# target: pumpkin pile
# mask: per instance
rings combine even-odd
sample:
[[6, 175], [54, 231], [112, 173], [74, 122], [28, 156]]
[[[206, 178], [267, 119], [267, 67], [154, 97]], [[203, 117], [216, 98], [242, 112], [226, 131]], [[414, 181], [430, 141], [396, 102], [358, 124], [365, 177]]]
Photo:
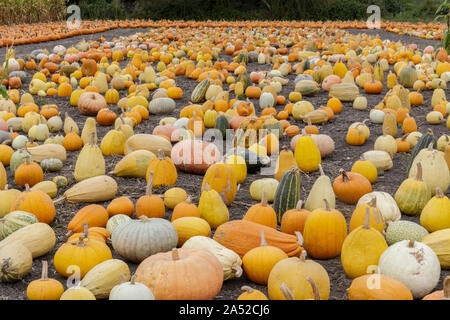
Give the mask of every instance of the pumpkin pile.
[[[250, 22], [120, 22], [90, 22], [76, 35], [101, 32], [113, 28], [156, 27], [148, 31], [114, 39], [82, 40], [67, 48], [59, 44], [51, 50], [37, 49], [22, 57], [14, 47], [8, 47], [1, 72], [8, 95], [0, 101], [0, 280], [11, 284], [25, 278], [29, 300], [158, 299], [206, 300], [216, 298], [228, 280], [245, 276], [246, 285], [234, 297], [241, 299], [324, 300], [334, 297], [327, 262], [337, 263], [349, 281], [348, 299], [448, 299], [448, 279], [442, 292], [434, 292], [450, 266], [450, 134], [450, 104], [445, 96], [450, 75], [450, 59], [444, 49], [384, 40], [365, 34], [349, 34], [345, 28], [363, 28], [361, 22]], [[382, 26], [389, 31], [438, 39], [442, 25], [402, 25], [386, 22]], [[55, 23], [52, 37], [24, 38], [24, 31], [13, 33], [17, 45], [72, 37]], [[62, 280], [77, 275], [81, 280], [76, 287], [64, 288]], [[41, 279], [31, 277], [32, 263], [42, 268]], [[401, 172], [402, 180], [394, 181], [392, 172]], [[368, 285], [376, 279], [380, 285], [374, 290]], [[55, 278], [49, 278], [48, 268], [56, 271]], [[332, 132], [342, 124], [343, 132]]]

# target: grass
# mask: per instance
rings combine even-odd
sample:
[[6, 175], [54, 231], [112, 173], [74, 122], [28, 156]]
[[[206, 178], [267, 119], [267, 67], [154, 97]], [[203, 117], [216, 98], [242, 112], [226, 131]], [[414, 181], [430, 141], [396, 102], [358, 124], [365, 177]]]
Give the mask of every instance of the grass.
[[0, 3], [0, 24], [5, 25], [42, 22], [57, 21], [64, 19], [66, 15], [66, 0], [2, 0]]

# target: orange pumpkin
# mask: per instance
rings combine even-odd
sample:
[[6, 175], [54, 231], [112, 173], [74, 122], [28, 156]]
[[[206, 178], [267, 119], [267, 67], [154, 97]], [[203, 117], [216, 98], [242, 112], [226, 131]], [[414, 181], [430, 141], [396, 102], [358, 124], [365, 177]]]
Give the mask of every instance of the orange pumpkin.
[[108, 212], [104, 207], [96, 204], [93, 204], [86, 206], [79, 210], [71, 220], [68, 225], [67, 229], [70, 234], [75, 233], [83, 232], [84, 228], [83, 224], [87, 223], [91, 227], [105, 227], [109, 218]]
[[347, 204], [356, 204], [361, 197], [366, 194], [372, 192], [372, 186], [369, 180], [361, 174], [353, 172], [347, 172], [341, 169], [340, 174], [333, 182], [333, 189], [338, 199], [343, 202]]
[[150, 171], [147, 185], [146, 194], [138, 199], [136, 206], [136, 214], [137, 218], [138, 218], [144, 215], [150, 218], [164, 218], [165, 214], [165, 207], [164, 202], [161, 197], [152, 194], [153, 173], [154, 172]]

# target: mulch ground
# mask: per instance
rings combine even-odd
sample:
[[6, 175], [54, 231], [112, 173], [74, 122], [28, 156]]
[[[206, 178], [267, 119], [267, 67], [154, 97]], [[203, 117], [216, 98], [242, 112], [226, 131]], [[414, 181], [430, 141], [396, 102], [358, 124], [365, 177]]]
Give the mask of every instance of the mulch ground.
[[[354, 122], [358, 122], [368, 118], [370, 109], [378, 103], [386, 92], [386, 88], [381, 95], [366, 95], [368, 100], [368, 109], [364, 111], [353, 110], [351, 103], [344, 103], [342, 112], [333, 120], [319, 128], [320, 132], [329, 135], [334, 139], [336, 146], [334, 153], [322, 161], [325, 173], [333, 179], [339, 174], [339, 168], [350, 170], [352, 165], [364, 152], [373, 149], [374, 141], [381, 133], [381, 126], [368, 122], [372, 137], [362, 146], [350, 146], [345, 141], [346, 129]], [[22, 281], [11, 284], [0, 284], [0, 298], [14, 300], [26, 299], [26, 288], [31, 281], [39, 278], [41, 271], [41, 261], [45, 259], [49, 262], [49, 276], [58, 279], [66, 286], [66, 279], [60, 276], [53, 267], [53, 257], [56, 251], [66, 240], [66, 227], [71, 218], [86, 204], [74, 204], [63, 202], [56, 205], [55, 231], [57, 238], [56, 246], [50, 253], [34, 260], [32, 270]], [[68, 47], [83, 39], [97, 40], [103, 35], [108, 41], [115, 37], [125, 36], [138, 32], [145, 32], [145, 29], [118, 29], [88, 36], [68, 38], [62, 41], [20, 46], [16, 48], [16, 57], [28, 55], [32, 50], [45, 48], [50, 51], [58, 44]], [[384, 191], [393, 195], [406, 176], [406, 170], [409, 159], [409, 154], [397, 154], [394, 159], [394, 167], [380, 176], [373, 186], [373, 191]], [[317, 260], [328, 272], [331, 284], [330, 300], [347, 300], [347, 292], [352, 280], [346, 277], [339, 257], [328, 260]], [[426, 123], [425, 116], [431, 109], [431, 91], [423, 92], [424, 102], [422, 106], [412, 108], [412, 114], [417, 122], [420, 132], [425, 133], [430, 126], [437, 137], [449, 132], [444, 124], [431, 126]], [[416, 43], [422, 51], [428, 45], [438, 46], [438, 41], [424, 40], [416, 37], [402, 36], [382, 30], [348, 30], [351, 34], [364, 33], [372, 35], [378, 34], [381, 39], [389, 39], [395, 42], [400, 41], [405, 44]], [[145, 179], [114, 177], [119, 187], [118, 196], [129, 196], [134, 202], [145, 193]], [[267, 288], [250, 282], [243, 274], [242, 278], [225, 281], [217, 299], [229, 300], [235, 299], [240, 295], [242, 286], [248, 285], [267, 293]], [[42, 98], [35, 96], [35, 102], [40, 105], [56, 103], [62, 115], [66, 112], [76, 121], [81, 130], [87, 118], [79, 113], [77, 108], [70, 106], [69, 99], [48, 97]], [[195, 203], [198, 203], [203, 176], [187, 174], [179, 171], [176, 186], [183, 188], [191, 195]], [[190, 95], [198, 82], [183, 76], [176, 79], [177, 86], [183, 88], [184, 98], [177, 101], [177, 109], [171, 116], [178, 116], [181, 109], [188, 104]], [[61, 172], [45, 174], [45, 180], [50, 180], [57, 175], [65, 175], [69, 181], [69, 187], [74, 184], [73, 171], [79, 152], [68, 152], [68, 157]], [[257, 203], [250, 198], [249, 187], [253, 181], [265, 177], [258, 174], [250, 174], [238, 192], [235, 201], [251, 205]], [[134, 129], [135, 133], [150, 133], [164, 116], [151, 115], [149, 120], [144, 121]], [[302, 177], [302, 198], [306, 198], [315, 180], [320, 175], [316, 172]], [[248, 206], [232, 204], [229, 208], [231, 220], [243, 218]], [[317, 96], [304, 98], [317, 107], [327, 104], [328, 93], [321, 91]], [[345, 216], [348, 223], [355, 207], [337, 201], [337, 207]], [[283, 89], [282, 94], [286, 96], [294, 89], [295, 74], [288, 75], [290, 81]], [[120, 157], [112, 156], [106, 158], [107, 172], [112, 171]], [[271, 70], [271, 66], [249, 63], [248, 72], [259, 70]], [[97, 126], [99, 141], [112, 128]], [[450, 274], [449, 270], [442, 270], [440, 281], [436, 288], [441, 290], [443, 278]], [[9, 184], [11, 188], [19, 188], [13, 184], [14, 177], [7, 168]], [[403, 215], [402, 219], [419, 223], [419, 218]], [[281, 145], [289, 145], [290, 139], [284, 138], [280, 141]], [[27, 81], [22, 85], [27, 89], [32, 76], [30, 72]], [[136, 270], [137, 264], [128, 263], [132, 273]], [[291, 118], [289, 121], [303, 127], [302, 123]], [[166, 209], [166, 218], [170, 219], [172, 211]], [[122, 258], [113, 251], [113, 258]], [[230, 56], [223, 56], [219, 58], [230, 60]], [[59, 191], [58, 197], [62, 195], [66, 189]], [[99, 203], [107, 207], [109, 202]], [[258, 101], [254, 100], [255, 106], [258, 106]], [[125, 96], [125, 92], [121, 92], [121, 97]], [[4, 59], [4, 51], [0, 57]], [[281, 110], [283, 105], [276, 108]], [[114, 105], [113, 110], [118, 111]]]

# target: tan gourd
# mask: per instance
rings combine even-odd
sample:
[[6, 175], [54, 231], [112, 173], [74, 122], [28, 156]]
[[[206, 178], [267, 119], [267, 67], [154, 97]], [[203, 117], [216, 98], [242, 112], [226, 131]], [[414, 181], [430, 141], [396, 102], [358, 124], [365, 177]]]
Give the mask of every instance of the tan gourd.
[[94, 134], [94, 143], [97, 143], [97, 138], [98, 140], [97, 133], [96, 122], [95, 118], [90, 117], [86, 119], [82, 132], [81, 137], [83, 141], [84, 145], [89, 144], [92, 140], [91, 136], [93, 132]]
[[330, 178], [325, 174], [321, 165], [319, 165], [320, 175], [315, 182], [310, 192], [305, 204], [305, 209], [311, 211], [311, 212], [319, 208], [323, 208], [324, 204], [324, 199], [326, 199], [331, 209], [335, 209], [336, 203], [336, 198], [332, 187], [332, 183]]
[[292, 151], [287, 148], [289, 147], [284, 146], [281, 151], [277, 160], [276, 167], [274, 175], [274, 178], [279, 181], [281, 181], [281, 179], [284, 173], [288, 170], [293, 167], [297, 167], [297, 163], [294, 157], [294, 155]]
[[86, 202], [90, 203], [95, 202], [100, 202], [107, 201], [113, 199], [116, 195], [118, 190], [118, 186], [115, 180], [111, 177], [104, 175], [93, 177], [82, 181], [73, 186], [64, 193], [63, 197], [59, 198], [53, 202], [56, 203], [66, 200], [69, 202], [76, 203]]
[[90, 142], [84, 146], [79, 155], [76, 163], [74, 173], [74, 177], [77, 182], [93, 177], [97, 176], [104, 175], [106, 171], [105, 161], [102, 152], [95, 142], [96, 133], [92, 132], [91, 135]]

